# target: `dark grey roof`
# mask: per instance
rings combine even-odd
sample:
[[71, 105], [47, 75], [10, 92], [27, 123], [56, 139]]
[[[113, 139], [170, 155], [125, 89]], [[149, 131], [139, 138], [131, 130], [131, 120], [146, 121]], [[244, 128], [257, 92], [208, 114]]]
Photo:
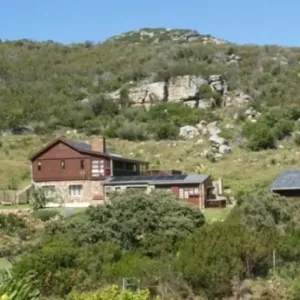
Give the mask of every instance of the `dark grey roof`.
[[150, 176], [146, 175], [132, 176], [119, 176], [111, 177], [103, 184], [108, 185], [121, 185], [138, 184], [157, 185], [180, 184], [199, 184], [205, 181], [210, 176], [205, 174], [175, 174], [173, 175], [154, 175]]
[[[67, 143], [79, 151], [90, 152], [92, 151], [91, 144], [86, 142], [71, 140], [69, 140], [68, 138]], [[103, 154], [107, 155], [116, 160], [118, 159], [123, 160], [134, 162], [143, 162], [140, 160], [129, 158], [124, 157], [114, 152], [114, 150], [110, 148], [106, 148], [106, 153]], [[100, 152], [99, 153], [100, 155]]]
[[[75, 148], [82, 151], [89, 151], [93, 150], [91, 148], [91, 144], [86, 142], [77, 141], [71, 140], [67, 140], [68, 143]], [[106, 148], [106, 154], [114, 154], [116, 153], [113, 153], [113, 149], [110, 148]]]
[[273, 183], [269, 186], [270, 191], [287, 190], [291, 190], [300, 189], [300, 170], [287, 170], [277, 176]]

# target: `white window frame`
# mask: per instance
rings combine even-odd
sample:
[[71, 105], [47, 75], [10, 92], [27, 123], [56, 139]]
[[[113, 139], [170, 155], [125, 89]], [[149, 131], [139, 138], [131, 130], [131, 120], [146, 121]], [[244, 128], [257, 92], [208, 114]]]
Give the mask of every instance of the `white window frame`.
[[191, 196], [198, 196], [199, 194], [199, 187], [194, 187], [192, 188], [179, 188], [179, 198], [183, 199], [187, 199]]
[[73, 185], [69, 185], [69, 196], [82, 196], [83, 192], [83, 185], [79, 184], [75, 184]]
[[96, 159], [92, 160], [91, 170], [91, 174], [93, 178], [103, 176], [105, 175], [105, 163], [104, 159]]

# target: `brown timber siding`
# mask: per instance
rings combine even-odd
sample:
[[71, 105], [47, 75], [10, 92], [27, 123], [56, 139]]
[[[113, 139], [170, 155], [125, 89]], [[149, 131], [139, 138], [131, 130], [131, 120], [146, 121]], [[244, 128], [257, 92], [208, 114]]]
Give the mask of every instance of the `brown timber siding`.
[[[71, 148], [67, 145], [61, 142], [59, 142], [43, 153], [34, 160], [32, 164], [33, 169], [32, 172], [33, 176], [33, 180], [37, 182], [46, 181], [53, 181], [76, 180], [91, 180], [91, 167], [92, 159], [104, 159], [105, 161], [106, 176], [110, 176], [110, 161], [105, 157], [99, 157], [97, 156], [93, 157], [86, 154], [82, 154]], [[41, 166], [41, 170], [38, 170], [38, 165], [40, 161]], [[81, 169], [81, 161], [83, 161], [84, 169]], [[63, 170], [62, 166], [62, 161], [64, 161], [65, 167]], [[102, 180], [106, 177], [98, 178]]]

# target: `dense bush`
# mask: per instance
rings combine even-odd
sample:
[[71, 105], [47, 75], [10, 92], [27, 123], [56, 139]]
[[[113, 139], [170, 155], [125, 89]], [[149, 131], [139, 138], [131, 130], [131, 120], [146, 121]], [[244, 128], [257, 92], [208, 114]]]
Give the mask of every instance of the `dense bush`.
[[0, 231], [3, 233], [9, 234], [13, 234], [19, 231], [19, 230], [26, 229], [27, 227], [26, 220], [25, 222], [24, 218], [12, 213], [8, 213], [10, 214], [0, 214]]
[[123, 193], [114, 195], [111, 199], [111, 204], [88, 208], [87, 213], [89, 220], [86, 224], [82, 234], [79, 238], [83, 241], [89, 241], [96, 242], [100, 240], [111, 241], [116, 243], [127, 249], [135, 249], [141, 246], [144, 241], [158, 234], [164, 234], [167, 241], [169, 237], [172, 241], [173, 249], [176, 249], [176, 245], [185, 238], [187, 234], [204, 223], [204, 219], [203, 215], [197, 208], [182, 202], [172, 194], [159, 192], [155, 191], [150, 194], [138, 191], [128, 191]]
[[[83, 294], [75, 293], [71, 294], [68, 298], [70, 300], [92, 300], [96, 299], [103, 300], [148, 300], [152, 299], [148, 290], [143, 290], [138, 293], [133, 292], [129, 291], [122, 291], [116, 286], [112, 286], [105, 289], [97, 291], [98, 292], [88, 293]], [[161, 298], [157, 297], [156, 297], [152, 300], [158, 300]]]
[[248, 225], [259, 229], [265, 227], [273, 228], [274, 227], [285, 227], [289, 225], [298, 225], [300, 220], [300, 208], [299, 204], [292, 202], [288, 199], [277, 194], [273, 193], [263, 190], [259, 190], [250, 194], [245, 194], [239, 197], [238, 202], [238, 206], [231, 211], [231, 216], [229, 216], [229, 220], [230, 218], [236, 219], [237, 216]]
[[205, 226], [191, 235], [181, 247], [177, 263], [184, 276], [198, 294], [204, 293], [208, 299], [219, 299], [224, 295], [230, 295], [232, 291], [232, 280], [235, 278], [239, 280], [254, 275], [265, 275], [268, 273], [271, 256], [277, 240], [273, 230], [264, 230], [260, 231], [252, 230], [240, 224], [220, 223], [216, 223], [212, 225]]
[[247, 138], [247, 145], [251, 150], [256, 151], [264, 149], [273, 148], [275, 147], [275, 139], [270, 128], [266, 123], [262, 122], [259, 122], [255, 123], [247, 123], [244, 125], [243, 132], [244, 136]]
[[35, 211], [34, 216], [44, 222], [56, 217], [57, 216], [61, 215], [60, 214], [57, 210], [52, 210], [47, 209], [43, 210]]

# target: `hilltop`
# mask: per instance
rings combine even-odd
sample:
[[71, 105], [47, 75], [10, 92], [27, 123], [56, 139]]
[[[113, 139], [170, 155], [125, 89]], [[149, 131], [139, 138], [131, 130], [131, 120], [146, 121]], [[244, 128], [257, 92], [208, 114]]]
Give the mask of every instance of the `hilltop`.
[[200, 42], [204, 44], [210, 43], [219, 44], [223, 44], [228, 43], [224, 40], [213, 37], [208, 34], [201, 34], [195, 30], [183, 29], [157, 28], [142, 28], [142, 29], [126, 32], [119, 35], [113, 36], [104, 42], [113, 42], [134, 43], [157, 44], [164, 43], [162, 42], [183, 43]]

